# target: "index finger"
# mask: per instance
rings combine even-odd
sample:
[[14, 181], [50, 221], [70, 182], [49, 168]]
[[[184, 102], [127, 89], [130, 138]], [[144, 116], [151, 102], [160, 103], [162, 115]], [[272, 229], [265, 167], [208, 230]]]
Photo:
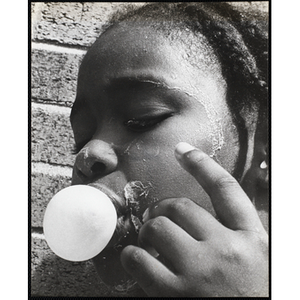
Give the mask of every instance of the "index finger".
[[264, 229], [254, 206], [237, 181], [228, 172], [201, 150], [197, 149], [186, 143], [180, 143], [176, 146], [175, 155], [181, 166], [193, 176], [204, 189], [206, 193], [210, 196], [213, 205], [217, 215], [222, 223], [227, 227], [234, 230], [245, 230], [260, 231]]

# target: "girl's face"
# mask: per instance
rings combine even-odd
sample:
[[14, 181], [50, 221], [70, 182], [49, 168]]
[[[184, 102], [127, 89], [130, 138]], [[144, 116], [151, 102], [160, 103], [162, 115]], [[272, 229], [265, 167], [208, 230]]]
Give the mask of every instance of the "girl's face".
[[[238, 140], [226, 102], [226, 86], [217, 62], [209, 53], [205, 44], [198, 52], [197, 65], [190, 63], [186, 53], [186, 46], [178, 42], [170, 42], [157, 32], [145, 27], [134, 27], [118, 26], [110, 30], [101, 37], [88, 52], [81, 65], [78, 82], [78, 92], [71, 119], [76, 144], [80, 147], [84, 146], [77, 156], [73, 172], [73, 184], [97, 183], [109, 189], [118, 195], [122, 195], [124, 187], [128, 182], [139, 181], [147, 190], [147, 196], [140, 199], [137, 215], [140, 217], [149, 204], [166, 198], [181, 197], [190, 198], [214, 214], [209, 198], [192, 177], [180, 167], [174, 156], [175, 145], [183, 140], [201, 149], [212, 156], [226, 169], [233, 172], [239, 148]], [[95, 260], [100, 275], [105, 271], [106, 282], [115, 283], [124, 275], [118, 275], [118, 267], [122, 270], [119, 259], [119, 253], [109, 254], [109, 249], [99, 255]]]

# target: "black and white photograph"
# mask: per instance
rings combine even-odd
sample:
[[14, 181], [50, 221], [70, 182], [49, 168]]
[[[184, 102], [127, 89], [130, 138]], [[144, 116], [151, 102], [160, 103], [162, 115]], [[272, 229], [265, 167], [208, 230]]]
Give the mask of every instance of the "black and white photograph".
[[270, 218], [271, 214], [270, 175], [270, 120], [271, 104], [270, 79], [270, 1], [199, 2], [30, 2], [30, 9], [30, 118], [30, 268], [29, 294], [33, 297], [193, 297], [203, 298], [222, 297], [270, 297]]

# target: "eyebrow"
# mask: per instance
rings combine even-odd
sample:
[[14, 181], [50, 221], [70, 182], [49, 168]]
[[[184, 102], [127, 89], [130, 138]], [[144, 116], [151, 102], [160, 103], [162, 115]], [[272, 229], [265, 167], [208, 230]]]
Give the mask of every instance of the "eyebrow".
[[108, 90], [109, 90], [116, 87], [122, 87], [122, 86], [126, 87], [134, 85], [139, 86], [137, 85], [149, 84], [156, 87], [161, 87], [170, 88], [167, 83], [163, 78], [157, 77], [150, 75], [140, 75], [136, 76], [127, 76], [115, 78], [110, 79], [108, 83], [106, 84], [104, 88]]
[[[168, 86], [166, 82], [162, 78], [158, 78], [151, 75], [141, 75], [137, 76], [126, 76], [115, 78], [109, 79], [107, 83], [104, 85], [104, 89], [107, 90], [113, 90], [117, 88], [137, 86], [139, 86], [145, 84], [149, 84], [156, 87], [164, 87], [168, 88]], [[81, 109], [87, 106], [88, 104], [81, 98], [77, 98], [74, 102], [72, 109], [71, 108], [70, 120], [71, 124], [73, 121], [75, 116], [79, 113], [80, 113]]]
[[179, 87], [173, 86], [173, 87], [169, 85], [163, 77], [159, 77], [151, 75], [152, 74], [146, 74], [148, 75], [128, 76], [127, 76], [116, 78], [111, 79], [106, 85], [106, 89], [120, 88], [125, 87], [140, 86], [144, 84], [149, 84], [153, 86], [153, 87], [157, 87], [164, 88], [168, 90], [173, 90], [184, 94], [197, 100], [197, 96], [194, 94], [190, 93], [183, 89]]

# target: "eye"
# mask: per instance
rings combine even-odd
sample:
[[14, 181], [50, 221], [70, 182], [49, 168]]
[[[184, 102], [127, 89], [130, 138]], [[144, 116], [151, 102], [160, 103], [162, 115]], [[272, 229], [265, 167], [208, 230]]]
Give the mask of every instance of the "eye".
[[124, 122], [124, 125], [129, 129], [133, 131], [140, 132], [146, 131], [149, 130], [156, 125], [157, 125], [163, 121], [164, 120], [172, 116], [174, 114], [169, 113], [168, 114], [164, 114], [159, 116], [146, 117], [142, 118], [133, 118], [128, 120]]

